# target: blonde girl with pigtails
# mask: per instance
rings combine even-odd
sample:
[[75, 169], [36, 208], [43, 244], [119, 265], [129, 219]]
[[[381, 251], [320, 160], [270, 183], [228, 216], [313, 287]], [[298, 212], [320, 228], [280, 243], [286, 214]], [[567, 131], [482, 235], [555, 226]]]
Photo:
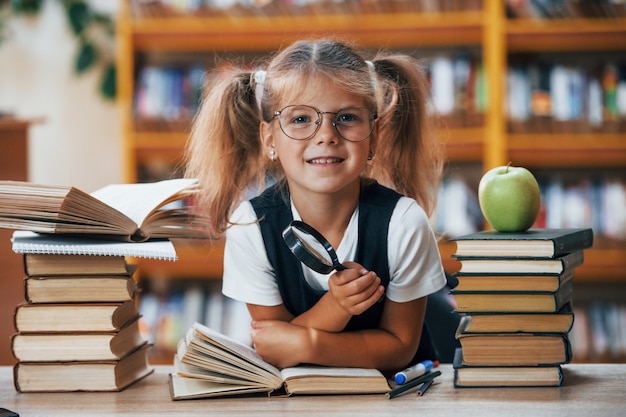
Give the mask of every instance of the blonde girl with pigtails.
[[[443, 162], [439, 142], [432, 132], [427, 111], [425, 74], [412, 56], [380, 53], [368, 62], [356, 47], [333, 39], [299, 40], [270, 57], [265, 67], [252, 71], [232, 67], [212, 74], [187, 147], [187, 176], [199, 179], [203, 192], [198, 204], [209, 218], [215, 235], [225, 234], [223, 294], [246, 304], [251, 316], [251, 339], [258, 353], [267, 361], [281, 368], [301, 363], [396, 370], [425, 359], [438, 359], [424, 321], [427, 296], [441, 289], [446, 282], [436, 241], [428, 219], [434, 207]], [[301, 220], [318, 230], [334, 247], [346, 270], [324, 274], [313, 272], [292, 255], [282, 238], [282, 231], [293, 220]], [[252, 198], [249, 190], [265, 186], [268, 175], [276, 182]]]

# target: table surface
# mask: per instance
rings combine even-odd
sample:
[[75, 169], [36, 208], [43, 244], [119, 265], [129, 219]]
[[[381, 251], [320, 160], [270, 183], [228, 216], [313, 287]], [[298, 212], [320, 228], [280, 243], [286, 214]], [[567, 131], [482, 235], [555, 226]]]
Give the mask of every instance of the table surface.
[[414, 392], [389, 400], [384, 395], [306, 396], [295, 396], [287, 398], [269, 398], [265, 397], [213, 399], [171, 401], [167, 378], [170, 367], [156, 365], [154, 374], [119, 393], [17, 393], [13, 386], [11, 367], [0, 367], [0, 406], [16, 412], [22, 417], [35, 416], [126, 416], [159, 415], [205, 416], [210, 415], [228, 416], [289, 415], [294, 417], [309, 416], [397, 416], [430, 413], [434, 416], [536, 416], [540, 415], [559, 416], [617, 416], [622, 417], [626, 415], [626, 397], [623, 392], [626, 380], [626, 364], [570, 364], [564, 366], [565, 380], [563, 387], [539, 388], [471, 388], [457, 389], [453, 387], [453, 371], [450, 365], [440, 365], [442, 375], [438, 378], [441, 382], [431, 387], [423, 397], [417, 397]]

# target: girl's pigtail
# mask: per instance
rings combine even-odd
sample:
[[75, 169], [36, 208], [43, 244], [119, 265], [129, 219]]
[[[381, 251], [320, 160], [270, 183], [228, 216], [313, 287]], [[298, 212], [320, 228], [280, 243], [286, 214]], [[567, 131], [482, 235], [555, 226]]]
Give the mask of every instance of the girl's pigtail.
[[217, 235], [222, 234], [228, 226], [230, 216], [252, 181], [263, 178], [264, 171], [261, 146], [259, 138], [260, 114], [255, 95], [255, 84], [253, 74], [235, 69], [225, 72], [213, 73], [211, 80], [205, 87], [206, 92], [194, 122], [186, 152], [187, 177], [198, 178], [202, 191], [199, 195], [198, 207], [208, 216], [212, 231]]
[[443, 165], [443, 156], [440, 143], [433, 130], [426, 103], [428, 84], [426, 76], [417, 63], [415, 59], [407, 55], [393, 55], [377, 58], [374, 62], [378, 83], [377, 93], [378, 97], [379, 119], [378, 137], [376, 141], [375, 157], [372, 163], [370, 175], [400, 192], [416, 200], [430, 216], [435, 209], [439, 183]]

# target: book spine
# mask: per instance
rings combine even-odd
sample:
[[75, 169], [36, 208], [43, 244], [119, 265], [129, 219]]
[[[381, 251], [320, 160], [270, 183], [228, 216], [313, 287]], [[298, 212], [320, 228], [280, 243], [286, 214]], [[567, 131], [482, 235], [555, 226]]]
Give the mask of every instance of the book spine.
[[591, 247], [593, 243], [593, 231], [590, 227], [586, 229], [582, 229], [575, 234], [564, 236], [560, 238], [553, 239], [554, 249], [554, 256], [557, 257], [580, 250]]
[[584, 258], [584, 254], [582, 249], [577, 251], [573, 252], [560, 258], [562, 263], [562, 271], [570, 270], [578, 266], [583, 264]]

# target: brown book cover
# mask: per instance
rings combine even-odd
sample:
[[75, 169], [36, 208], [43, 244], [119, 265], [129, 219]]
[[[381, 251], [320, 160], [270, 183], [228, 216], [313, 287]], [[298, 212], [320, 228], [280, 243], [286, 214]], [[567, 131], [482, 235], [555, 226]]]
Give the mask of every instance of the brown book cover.
[[126, 275], [92, 275], [40, 276], [25, 276], [24, 281], [24, 296], [27, 303], [80, 303], [103, 302], [122, 302], [134, 299], [137, 292], [137, 285], [130, 273]]
[[16, 307], [14, 315], [14, 322], [16, 330], [21, 333], [52, 333], [75, 332], [108, 332], [119, 331], [139, 316], [134, 300], [130, 300], [123, 303], [92, 303], [78, 304], [74, 303], [56, 304], [37, 304], [21, 303]]
[[537, 312], [552, 313], [556, 312], [572, 300], [573, 294], [573, 282], [570, 280], [553, 292], [529, 291], [520, 292], [488, 291], [463, 291], [451, 290], [456, 303], [455, 311], [464, 313], [485, 312]]
[[463, 352], [461, 348], [457, 348], [453, 359], [454, 379], [454, 386], [458, 388], [482, 388], [505, 387], [557, 387], [562, 385], [564, 378], [562, 369], [560, 365], [542, 366], [471, 366], [464, 364], [463, 357]]
[[32, 253], [28, 253], [23, 255], [25, 273], [29, 276], [62, 275], [100, 275], [105, 274], [112, 275], [116, 274], [121, 275], [128, 275], [130, 272], [124, 256], [77, 255], [48, 254]]
[[120, 391], [151, 374], [154, 370], [149, 366], [147, 352], [148, 345], [134, 352], [119, 360], [106, 361], [54, 362], [35, 363], [31, 362], [19, 362], [13, 367], [14, 379], [14, 384], [17, 392], [53, 392], [102, 391]]
[[490, 313], [474, 313], [460, 317], [464, 323], [464, 333], [515, 333], [519, 332], [540, 333], [567, 333], [572, 329], [574, 321], [574, 313], [570, 302], [555, 313], [512, 313], [508, 312]]
[[574, 276], [574, 269], [569, 269], [559, 274], [464, 274], [458, 273], [454, 275], [457, 281], [457, 285], [453, 289], [457, 291], [508, 291], [512, 292], [537, 291], [551, 292], [556, 291], [563, 285], [572, 280]]
[[118, 331], [108, 332], [75, 332], [53, 333], [17, 333], [12, 337], [11, 344], [12, 353], [18, 361], [27, 362], [56, 362], [79, 361], [96, 361], [117, 360], [122, 358], [147, 343], [139, 332], [138, 319]]
[[468, 322], [460, 321], [456, 334], [463, 352], [463, 364], [474, 366], [525, 366], [552, 365], [570, 363], [572, 356], [571, 346], [567, 333], [561, 333], [472, 333], [464, 331]]

